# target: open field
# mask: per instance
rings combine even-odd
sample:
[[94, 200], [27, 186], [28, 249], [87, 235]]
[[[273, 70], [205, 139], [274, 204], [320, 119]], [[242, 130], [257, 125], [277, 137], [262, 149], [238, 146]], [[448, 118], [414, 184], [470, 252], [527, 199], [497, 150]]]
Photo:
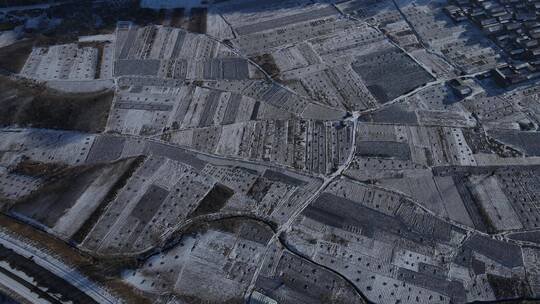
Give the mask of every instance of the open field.
[[113, 97], [113, 92], [107, 91], [84, 94], [70, 94], [57, 92], [32, 83], [21, 81], [16, 81], [0, 75], [0, 84], [4, 89], [0, 94], [0, 105], [3, 109], [0, 114], [0, 125], [10, 125], [26, 127], [72, 130], [91, 132], [100, 132], [104, 130]]

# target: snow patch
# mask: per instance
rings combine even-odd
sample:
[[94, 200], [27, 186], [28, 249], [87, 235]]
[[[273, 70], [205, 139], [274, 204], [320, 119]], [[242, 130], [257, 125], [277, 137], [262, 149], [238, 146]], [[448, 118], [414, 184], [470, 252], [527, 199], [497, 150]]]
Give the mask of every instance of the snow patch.
[[8, 46], [14, 43], [21, 37], [21, 33], [22, 27], [17, 27], [16, 29], [8, 31], [0, 32], [0, 48]]

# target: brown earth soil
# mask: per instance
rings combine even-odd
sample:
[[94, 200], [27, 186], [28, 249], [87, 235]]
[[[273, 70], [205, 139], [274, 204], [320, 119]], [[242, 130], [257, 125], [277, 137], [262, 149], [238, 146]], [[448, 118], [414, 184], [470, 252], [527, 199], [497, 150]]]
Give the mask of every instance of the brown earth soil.
[[24, 39], [8, 46], [0, 48], [0, 68], [4, 74], [15, 73], [19, 73], [23, 66], [35, 43], [34, 39]]
[[[43, 185], [28, 195], [13, 203], [9, 211], [17, 215], [23, 215], [51, 228], [55, 225], [60, 218], [69, 210], [94, 181], [107, 175], [109, 182], [100, 185], [107, 191], [111, 193], [105, 197], [105, 202], [98, 202], [95, 212], [102, 209], [101, 205], [108, 206], [108, 202], [115, 197], [119, 187], [123, 186], [132, 173], [141, 163], [141, 158], [127, 158], [113, 163], [86, 165], [71, 167], [60, 164], [50, 164], [25, 160], [18, 163], [10, 172], [22, 175], [41, 178], [45, 181]], [[86, 224], [87, 218], [81, 216], [77, 218]], [[87, 224], [93, 226], [96, 219]]]
[[258, 56], [251, 58], [249, 58], [264, 70], [264, 71], [274, 79], [277, 79], [280, 73], [279, 67], [277, 65], [272, 55], [270, 54], [263, 54]]
[[26, 81], [14, 80], [4, 76], [0, 76], [0, 109], [0, 125], [13, 125], [25, 127], [71, 130], [96, 133], [104, 130], [114, 94], [113, 90], [107, 90], [93, 93], [71, 94], [48, 89], [43, 86], [30, 83]]
[[212, 190], [202, 199], [198, 206], [187, 218], [191, 218], [199, 216], [218, 212], [224, 207], [227, 201], [234, 193], [232, 190], [225, 186], [220, 184], [216, 184]]
[[207, 30], [207, 9], [205, 8], [195, 8], [191, 9], [191, 16], [188, 27], [188, 30], [192, 32], [205, 34]]

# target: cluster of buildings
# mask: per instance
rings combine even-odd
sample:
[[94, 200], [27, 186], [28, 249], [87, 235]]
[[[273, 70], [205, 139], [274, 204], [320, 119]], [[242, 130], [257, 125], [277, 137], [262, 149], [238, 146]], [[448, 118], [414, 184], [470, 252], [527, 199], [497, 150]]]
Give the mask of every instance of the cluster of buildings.
[[537, 19], [537, 12], [540, 7], [535, 1], [490, 1], [458, 0], [444, 9], [457, 23], [466, 20], [471, 20], [478, 28], [504, 51], [507, 63], [493, 70], [493, 75], [501, 85], [512, 85], [536, 78], [540, 75], [538, 71], [540, 50], [537, 42], [540, 35], [540, 24]]

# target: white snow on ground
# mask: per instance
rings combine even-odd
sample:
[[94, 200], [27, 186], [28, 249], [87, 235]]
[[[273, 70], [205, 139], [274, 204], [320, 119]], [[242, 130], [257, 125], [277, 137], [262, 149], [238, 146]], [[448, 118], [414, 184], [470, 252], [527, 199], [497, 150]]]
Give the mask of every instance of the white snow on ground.
[[141, 7], [145, 8], [162, 9], [184, 8], [189, 9], [193, 7], [201, 7], [201, 0], [141, 0]]
[[79, 42], [105, 42], [114, 41], [115, 39], [115, 34], [99, 34], [101, 35], [82, 36], [79, 37]]
[[[3, 273], [0, 273], [0, 284], [12, 291], [21, 297], [33, 303], [43, 303], [45, 304], [50, 302], [43, 299], [36, 293], [31, 290], [27, 287], [23, 285], [19, 282]], [[34, 284], [34, 280], [23, 272], [17, 270], [13, 268], [7, 263], [3, 261], [0, 261], [0, 267], [14, 274], [18, 277], [31, 284]]]
[[12, 31], [10, 31], [0, 32], [0, 47], [4, 47], [9, 45], [15, 43], [20, 36], [18, 32], [14, 30]]
[[64, 92], [73, 93], [81, 93], [96, 92], [104, 90], [113, 88], [114, 84], [113, 80], [107, 79], [96, 79], [92, 80], [51, 80], [46, 82], [47, 86], [53, 89]]

